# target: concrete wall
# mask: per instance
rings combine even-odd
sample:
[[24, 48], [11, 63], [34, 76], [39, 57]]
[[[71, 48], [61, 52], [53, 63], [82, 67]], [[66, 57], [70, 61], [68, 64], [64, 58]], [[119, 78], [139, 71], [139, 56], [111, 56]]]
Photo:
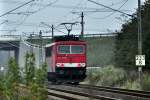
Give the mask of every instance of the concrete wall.
[[[31, 52], [33, 49], [33, 53], [35, 54], [35, 62], [37, 69], [39, 66], [39, 64], [40, 60], [39, 62], [40, 51], [39, 47], [32, 47], [29, 45], [23, 42], [20, 42], [19, 55], [19, 64], [20, 68], [24, 68], [25, 64], [25, 56], [27, 52]], [[45, 58], [45, 51], [46, 50], [42, 49], [42, 54], [43, 58], [42, 58], [44, 62]]]

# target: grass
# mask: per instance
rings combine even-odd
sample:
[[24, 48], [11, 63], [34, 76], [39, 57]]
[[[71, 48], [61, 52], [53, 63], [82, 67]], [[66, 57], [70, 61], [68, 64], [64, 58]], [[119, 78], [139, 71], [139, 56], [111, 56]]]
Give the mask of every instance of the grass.
[[124, 70], [120, 68], [116, 68], [112, 65], [109, 65], [109, 66], [98, 69], [89, 69], [87, 72], [87, 74], [88, 78], [87, 76], [88, 83], [94, 85], [109, 86], [113, 86], [122, 84], [123, 80], [126, 79], [126, 74]]
[[130, 73], [125, 70], [121, 68], [117, 68], [112, 65], [110, 65], [108, 66], [103, 67], [96, 69], [97, 68], [93, 69], [88, 69], [87, 72], [87, 79], [86, 77], [85, 83], [93, 85], [102, 86], [106, 86], [122, 88], [127, 89], [139, 90], [143, 90], [150, 91], [150, 74], [148, 73], [143, 73], [142, 84], [139, 83], [137, 75], [139, 74], [135, 71], [130, 72]]

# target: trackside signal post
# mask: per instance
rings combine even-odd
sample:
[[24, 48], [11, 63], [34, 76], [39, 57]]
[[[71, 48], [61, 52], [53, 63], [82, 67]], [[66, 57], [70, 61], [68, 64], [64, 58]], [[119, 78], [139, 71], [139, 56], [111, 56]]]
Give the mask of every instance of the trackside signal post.
[[[136, 57], [136, 64], [138, 67], [139, 77], [139, 81], [141, 85], [142, 82], [142, 66], [145, 66], [145, 55], [142, 55], [142, 31], [141, 18], [141, 0], [138, 0], [138, 55]], [[137, 63], [138, 62], [140, 63]]]

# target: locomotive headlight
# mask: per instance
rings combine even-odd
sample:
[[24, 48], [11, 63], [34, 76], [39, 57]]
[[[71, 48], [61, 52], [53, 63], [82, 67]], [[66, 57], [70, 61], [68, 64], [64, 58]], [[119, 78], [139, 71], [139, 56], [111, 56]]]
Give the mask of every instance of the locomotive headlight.
[[56, 63], [57, 68], [58, 67], [61, 67], [61, 64], [60, 63]]
[[81, 67], [85, 67], [86, 64], [84, 63], [80, 63]]
[[64, 67], [64, 64], [62, 63], [56, 63], [56, 66], [59, 67]]

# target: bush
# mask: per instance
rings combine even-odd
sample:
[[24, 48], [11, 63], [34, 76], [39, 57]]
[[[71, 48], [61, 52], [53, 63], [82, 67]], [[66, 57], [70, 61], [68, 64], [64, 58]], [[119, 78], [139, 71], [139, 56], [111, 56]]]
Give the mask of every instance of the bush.
[[126, 84], [122, 84], [124, 85], [120, 88], [135, 90], [141, 90], [141, 88], [140, 84], [138, 80], [133, 80], [135, 81], [131, 80], [128, 80], [124, 83]]
[[15, 60], [16, 59], [11, 58], [9, 61], [8, 66], [8, 71], [7, 71], [5, 76], [4, 74], [1, 78], [0, 83], [0, 96], [6, 99], [7, 100], [15, 100], [19, 98], [18, 90], [19, 89], [15, 87], [19, 84], [20, 80], [20, 77], [19, 68]]
[[148, 91], [150, 91], [150, 74], [145, 74], [143, 80], [142, 85], [142, 89]]
[[98, 69], [92, 69], [88, 70], [87, 76], [88, 75], [87, 79], [90, 85], [91, 84], [95, 85], [108, 86], [115, 86], [121, 84], [123, 81], [124, 80], [126, 79], [126, 74], [124, 70], [120, 68], [115, 68], [115, 67], [111, 65], [109, 66]]
[[[5, 100], [46, 100], [48, 98], [47, 93], [46, 84], [45, 86], [45, 81], [47, 73], [47, 66], [48, 65], [44, 64], [38, 69], [37, 68], [35, 65], [35, 58], [33, 53], [27, 53], [26, 56], [24, 77], [21, 79], [20, 70], [16, 62], [15, 63], [15, 59], [11, 58], [9, 61], [8, 68], [8, 70], [5, 75], [1, 75], [0, 78], [0, 99]], [[25, 86], [26, 87], [22, 87], [18, 86], [23, 82], [19, 81], [22, 79], [26, 83]]]
[[30, 100], [46, 100], [47, 98], [47, 92], [45, 84], [45, 81], [47, 73], [47, 66], [48, 65], [44, 64], [37, 69], [37, 67], [35, 67], [35, 58], [33, 53], [27, 53], [26, 56], [25, 73], [26, 87], [27, 87], [29, 91], [29, 95], [26, 97], [29, 97]]

